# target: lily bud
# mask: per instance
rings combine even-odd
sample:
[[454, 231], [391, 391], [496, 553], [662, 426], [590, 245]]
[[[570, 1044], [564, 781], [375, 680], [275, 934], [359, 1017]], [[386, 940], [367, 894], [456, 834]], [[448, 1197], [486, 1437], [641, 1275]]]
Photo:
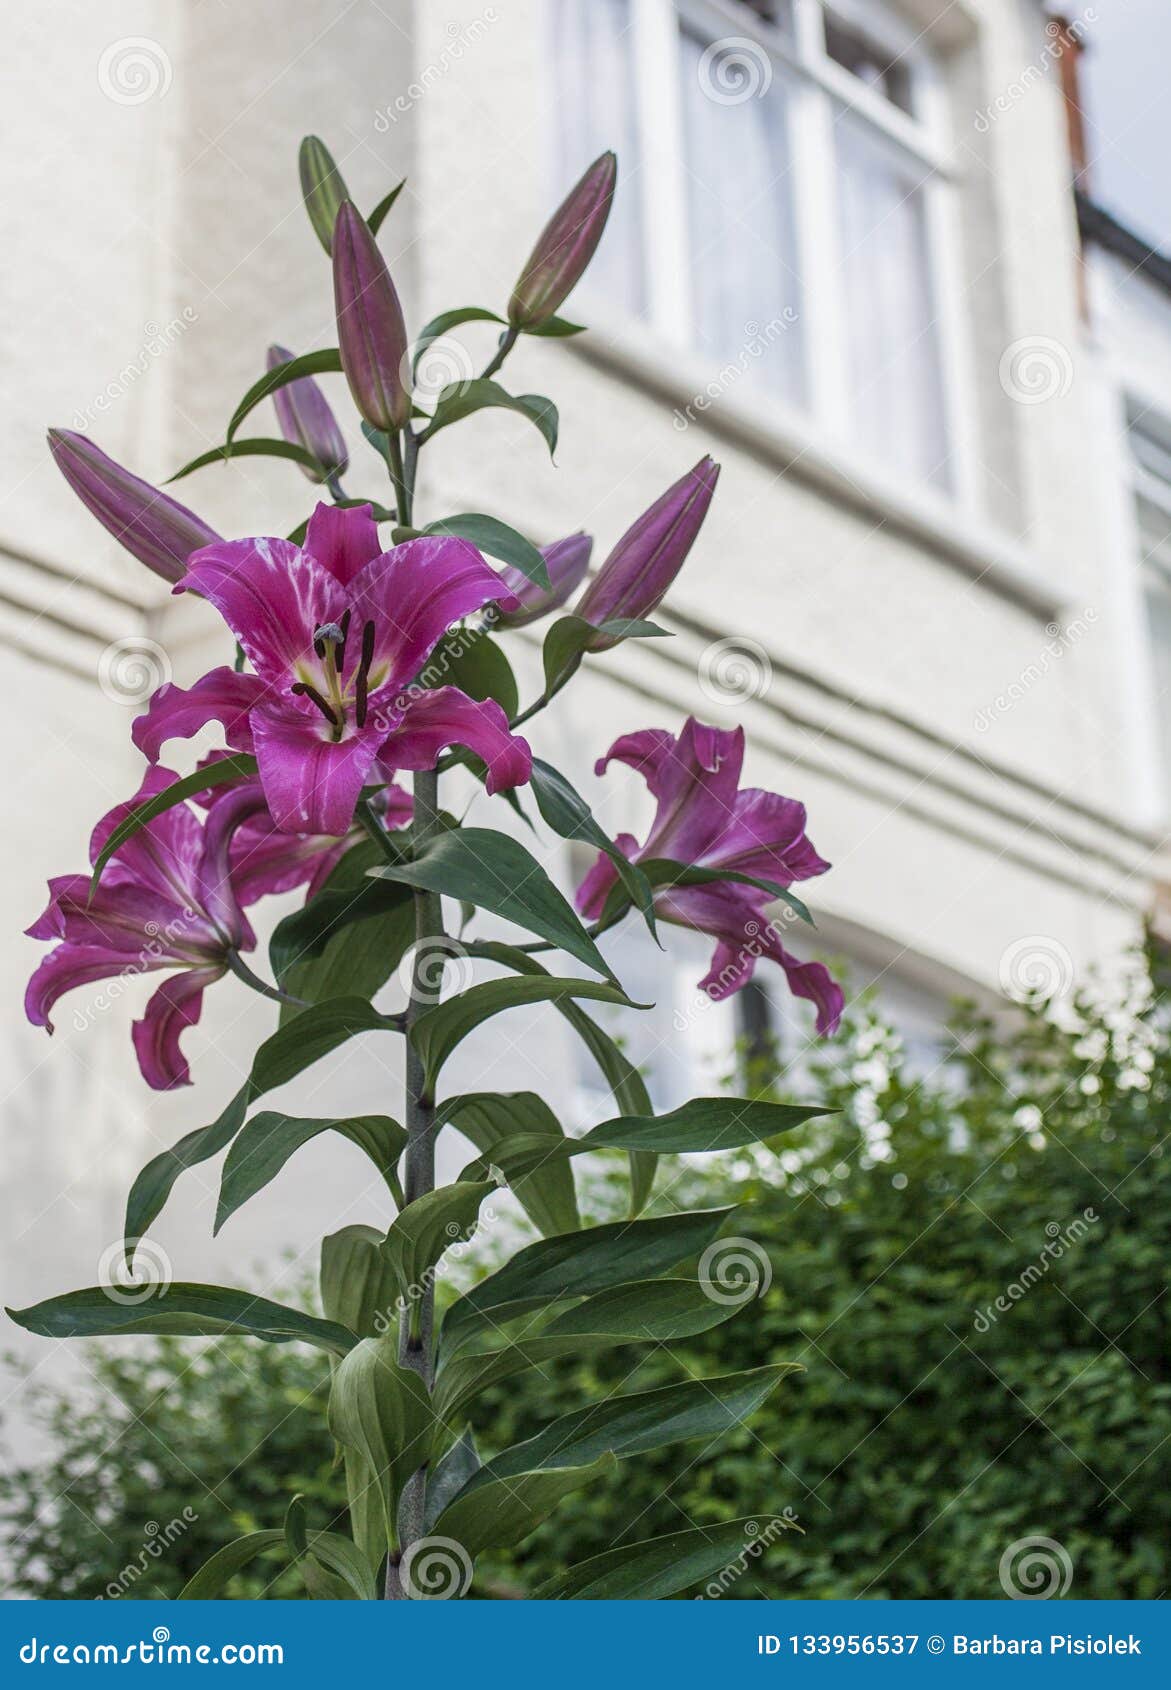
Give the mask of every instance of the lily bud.
[[[640, 619], [649, 615], [660, 603], [681, 568], [708, 510], [720, 469], [710, 457], [704, 458], [645, 511], [618, 541], [584, 594], [574, 613], [596, 625], [619, 619]], [[599, 635], [588, 648], [600, 651], [617, 642]]]
[[330, 255], [333, 232], [339, 207], [351, 197], [330, 152], [316, 136], [308, 136], [302, 141], [299, 156], [299, 173], [304, 203], [312, 225], [326, 253]]
[[156, 574], [175, 584], [185, 575], [188, 557], [195, 551], [223, 538], [189, 509], [116, 463], [87, 438], [69, 430], [49, 429], [48, 444], [59, 469], [80, 500], [121, 545]]
[[520, 609], [507, 613], [498, 613], [493, 625], [502, 628], [518, 628], [546, 615], [563, 605], [584, 578], [587, 571], [593, 544], [591, 535], [579, 532], [541, 549], [551, 585], [547, 588], [541, 586], [515, 567], [510, 566], [500, 571], [502, 580], [520, 602]]
[[591, 260], [603, 232], [609, 214], [616, 181], [617, 163], [614, 152], [605, 152], [587, 170], [543, 229], [514, 289], [509, 306], [509, 322], [514, 328], [531, 332], [552, 317], [580, 279]]
[[[326, 398], [313, 378], [305, 376], [275, 390], [272, 395], [282, 435], [289, 442], [302, 446], [316, 458], [322, 469], [320, 474], [305, 465], [300, 466], [308, 478], [316, 484], [342, 474], [348, 469], [348, 453], [338, 425]], [[271, 371], [291, 361], [293, 354], [285, 348], [273, 344], [267, 352], [267, 369]]]
[[407, 336], [400, 303], [391, 276], [366, 222], [348, 200], [339, 207], [333, 238], [334, 295], [341, 360], [354, 401], [363, 419], [377, 429], [390, 432], [408, 425], [412, 401], [402, 379], [407, 362]]

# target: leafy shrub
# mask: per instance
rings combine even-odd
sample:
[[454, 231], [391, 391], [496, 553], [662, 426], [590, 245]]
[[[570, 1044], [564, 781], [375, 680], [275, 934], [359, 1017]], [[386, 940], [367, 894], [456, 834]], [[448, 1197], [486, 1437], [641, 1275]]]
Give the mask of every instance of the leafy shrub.
[[[574, 1501], [491, 1573], [521, 1590], [617, 1543], [788, 1507], [803, 1528], [739, 1559], [718, 1592], [729, 1597], [999, 1597], [1027, 1576], [1017, 1545], [1044, 1536], [1057, 1585], [1072, 1597], [1154, 1597], [1168, 1585], [1167, 1475], [1171, 1444], [1166, 1265], [1171, 1256], [1171, 1169], [1163, 1152], [1171, 1095], [1171, 1044], [1163, 1005], [1083, 1010], [1060, 1028], [1034, 1008], [1013, 1031], [967, 1015], [945, 1066], [922, 1080], [909, 1071], [893, 1034], [869, 1014], [854, 1020], [837, 1070], [821, 1063], [808, 1077], [810, 1095], [824, 1094], [841, 1112], [734, 1163], [734, 1181], [693, 1162], [659, 1207], [750, 1200], [731, 1229], [763, 1252], [772, 1279], [751, 1320], [661, 1349], [545, 1365], [483, 1395], [475, 1429], [484, 1449], [504, 1447], [567, 1409], [612, 1393], [801, 1357], [806, 1368], [715, 1450], [693, 1445], [644, 1455]], [[0, 1494], [16, 1543], [16, 1594], [93, 1595], [140, 1551], [144, 1519], [169, 1520], [195, 1499], [200, 1521], [156, 1562], [137, 1594], [171, 1593], [218, 1542], [277, 1513], [290, 1488], [306, 1491], [321, 1525], [337, 1517], [342, 1492], [321, 1418], [319, 1361], [288, 1347], [251, 1354], [249, 1385], [233, 1363], [233, 1344], [212, 1345], [185, 1374], [164, 1339], [97, 1351], [96, 1367], [127, 1408], [117, 1428], [100, 1407], [76, 1415], [72, 1399], [50, 1399], [51, 1457], [8, 1478]], [[257, 1426], [253, 1458], [227, 1473], [242, 1424]], [[170, 1371], [167, 1432], [154, 1423], [158, 1393]], [[190, 1473], [162, 1460], [164, 1434]]]

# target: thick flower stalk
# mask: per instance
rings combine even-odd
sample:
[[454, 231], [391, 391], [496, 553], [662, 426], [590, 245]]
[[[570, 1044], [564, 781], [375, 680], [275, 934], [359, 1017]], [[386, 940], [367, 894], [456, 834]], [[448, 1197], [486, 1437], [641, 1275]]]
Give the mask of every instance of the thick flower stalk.
[[212, 719], [222, 723], [230, 748], [255, 752], [264, 793], [277, 826], [292, 832], [345, 835], [364, 784], [382, 784], [396, 770], [430, 769], [442, 751], [457, 743], [485, 760], [489, 792], [525, 783], [532, 763], [528, 743], [510, 732], [504, 712], [494, 700], [474, 700], [452, 685], [427, 690], [414, 680], [440, 638], [454, 623], [493, 602], [515, 605], [500, 577], [465, 540], [425, 536], [383, 552], [368, 505], [345, 510], [320, 504], [309, 523], [304, 549], [279, 538], [222, 543], [197, 553], [177, 591], [196, 590], [220, 611], [252, 666], [252, 673], [216, 668], [187, 690], [169, 683], [160, 688], [134, 727], [134, 741], [153, 762], [171, 737], [189, 738]]
[[[743, 728], [729, 731], [703, 725], [691, 717], [677, 736], [664, 729], [649, 729], [622, 736], [598, 762], [596, 772], [602, 775], [612, 761], [623, 762], [642, 775], [658, 807], [644, 843], [622, 833], [614, 841], [635, 864], [668, 860], [730, 878], [710, 878], [699, 884], [672, 884], [655, 891], [655, 910], [664, 920], [708, 934], [718, 940], [708, 973], [698, 984], [713, 1000], [721, 1000], [745, 986], [759, 959], [766, 958], [780, 965], [794, 994], [816, 1004], [818, 1033], [835, 1032], [845, 1003], [841, 990], [822, 963], [797, 961], [782, 945], [779, 922], [769, 917], [770, 893], [731, 876], [766, 881], [782, 889], [825, 872], [831, 866], [818, 855], [805, 832], [806, 808], [798, 801], [760, 789], [739, 787], [745, 744]], [[619, 878], [611, 857], [601, 853], [578, 892], [578, 908], [590, 919], [599, 918]]]
[[61, 473], [84, 505], [122, 546], [157, 575], [172, 583], [181, 580], [191, 553], [220, 539], [218, 533], [188, 508], [118, 464], [84, 436], [67, 430], [51, 429], [47, 432], [50, 450]]

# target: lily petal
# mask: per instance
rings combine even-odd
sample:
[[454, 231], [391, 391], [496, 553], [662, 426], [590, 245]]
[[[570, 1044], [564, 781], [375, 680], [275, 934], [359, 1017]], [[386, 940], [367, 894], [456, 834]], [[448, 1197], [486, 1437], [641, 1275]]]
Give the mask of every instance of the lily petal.
[[339, 581], [321, 564], [288, 541], [271, 537], [220, 543], [195, 553], [177, 591], [194, 590], [214, 605], [226, 620], [259, 676], [285, 690], [297, 664], [312, 652], [314, 629], [324, 624], [340, 621], [348, 602]]
[[726, 829], [710, 842], [704, 857], [704, 866], [717, 866], [787, 885], [825, 873], [831, 865], [820, 857], [805, 833], [807, 814], [803, 803], [762, 789], [746, 788], [737, 793]]
[[524, 784], [531, 778], [532, 752], [525, 738], [512, 734], [503, 708], [494, 700], [475, 701], [453, 686], [412, 694], [400, 724], [383, 743], [381, 756], [393, 768], [412, 770], [432, 768], [442, 751], [453, 745], [464, 746], [487, 764], [487, 789], [490, 793]]
[[223, 975], [222, 966], [203, 969], [194, 969], [172, 976], [162, 983], [150, 999], [143, 1017], [132, 1024], [132, 1036], [141, 1072], [148, 1085], [157, 1090], [167, 1090], [190, 1083], [189, 1066], [179, 1047], [180, 1034], [200, 1020], [203, 990]]
[[[30, 979], [26, 992], [24, 1006], [28, 1020], [34, 1025], [54, 1031], [50, 1013], [57, 1000], [68, 991], [103, 979], [140, 971], [128, 967], [126, 952], [99, 946], [79, 946], [62, 942], [44, 958]], [[167, 966], [169, 958], [146, 964], [147, 969]]]
[[252, 713], [253, 736], [261, 783], [276, 828], [292, 833], [325, 834], [340, 837], [349, 832], [358, 798], [378, 754], [383, 729], [372, 720], [364, 730], [338, 742], [320, 735], [301, 713], [260, 706]]
[[[597, 859], [586, 875], [576, 893], [575, 902], [578, 911], [589, 920], [596, 920], [600, 917], [609, 893], [618, 882], [618, 873], [612, 858], [606, 852], [599, 852]], [[629, 857], [638, 850], [638, 843], [634, 836], [627, 834], [618, 834], [613, 841], [619, 850]]]
[[146, 713], [136, 719], [132, 729], [132, 738], [135, 745], [152, 763], [157, 761], [164, 743], [171, 738], [191, 738], [210, 721], [217, 720], [224, 726], [228, 744], [235, 750], [252, 751], [252, 743], [249, 713], [265, 694], [265, 685], [258, 676], [221, 667], [207, 673], [188, 690], [167, 682], [153, 695]]
[[383, 552], [370, 504], [348, 507], [319, 503], [309, 520], [303, 550], [342, 584], [347, 585], [362, 568]]
[[494, 601], [507, 611], [519, 603], [498, 574], [467, 541], [452, 536], [425, 536], [406, 542], [375, 558], [353, 578], [350, 589], [354, 619], [360, 625], [367, 620], [375, 622], [376, 640], [371, 670], [371, 699], [408, 686], [451, 625]]

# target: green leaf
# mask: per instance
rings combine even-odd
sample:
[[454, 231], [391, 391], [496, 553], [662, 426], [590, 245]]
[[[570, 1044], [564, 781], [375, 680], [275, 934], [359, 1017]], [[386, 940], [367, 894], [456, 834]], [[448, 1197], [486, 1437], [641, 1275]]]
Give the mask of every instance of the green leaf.
[[790, 1528], [791, 1523], [782, 1519], [758, 1516], [685, 1530], [619, 1547], [590, 1558], [532, 1592], [536, 1600], [657, 1600], [669, 1597], [715, 1576], [750, 1554], [758, 1554], [760, 1543], [768, 1543], [779, 1530]]
[[473, 1433], [468, 1427], [429, 1473], [427, 1478], [424, 1529], [427, 1535], [433, 1534], [435, 1522], [444, 1509], [476, 1474], [481, 1464]]
[[482, 552], [512, 565], [541, 587], [549, 589], [550, 583], [546, 563], [540, 550], [516, 530], [491, 516], [475, 513], [463, 513], [431, 522], [421, 532], [428, 535], [447, 534], [464, 538]]
[[471, 697], [480, 700], [491, 698], [500, 704], [506, 716], [511, 719], [517, 713], [518, 699], [517, 685], [510, 662], [499, 644], [488, 632], [464, 628], [452, 630], [438, 643], [417, 679], [429, 689], [452, 684]]
[[433, 1534], [456, 1541], [473, 1558], [487, 1548], [509, 1548], [520, 1542], [548, 1516], [565, 1496], [591, 1483], [612, 1471], [617, 1463], [612, 1455], [603, 1452], [593, 1463], [517, 1474], [504, 1481], [476, 1479], [438, 1516]]
[[534, 757], [532, 764], [531, 787], [542, 819], [562, 838], [579, 840], [594, 845], [610, 858], [631, 901], [639, 910], [652, 934], [657, 940], [652, 887], [640, 867], [631, 863], [595, 820], [588, 805], [564, 775], [549, 763]]
[[309, 1541], [309, 1553], [331, 1573], [337, 1576], [352, 1590], [355, 1597], [362, 1600], [377, 1600], [378, 1593], [373, 1572], [367, 1560], [353, 1542], [339, 1533], [325, 1531], [313, 1535]]
[[634, 619], [618, 619], [595, 625], [576, 615], [567, 614], [555, 620], [548, 630], [543, 643], [542, 658], [546, 684], [545, 699], [549, 698], [562, 688], [577, 670], [591, 641], [599, 634], [618, 642], [632, 638], [671, 638], [667, 630], [650, 621]]
[[291, 1079], [358, 1033], [376, 1030], [401, 1030], [399, 1021], [378, 1014], [369, 1003], [357, 998], [339, 998], [305, 1009], [271, 1035], [255, 1052], [249, 1078], [213, 1123], [184, 1135], [175, 1145], [153, 1158], [137, 1176], [128, 1198], [125, 1227], [128, 1260], [132, 1258], [134, 1242], [140, 1238], [163, 1207], [179, 1174], [226, 1148], [243, 1125], [248, 1108], [262, 1094]]
[[208, 1559], [179, 1592], [179, 1600], [208, 1600], [218, 1597], [233, 1576], [261, 1555], [276, 1550], [287, 1551], [284, 1531], [266, 1530], [248, 1534], [225, 1545]]
[[507, 1094], [481, 1092], [457, 1095], [442, 1102], [437, 1113], [436, 1128], [450, 1121], [491, 1163], [500, 1147], [520, 1133], [532, 1138], [540, 1151], [532, 1169], [514, 1179], [507, 1166], [503, 1169], [521, 1205], [540, 1232], [546, 1236], [575, 1230], [581, 1226], [572, 1167], [559, 1153], [567, 1143], [561, 1124], [546, 1103], [532, 1091]]
[[332, 236], [338, 210], [342, 202], [351, 198], [334, 160], [326, 145], [317, 136], [307, 136], [302, 140], [299, 155], [299, 173], [304, 204], [314, 230], [327, 255], [331, 253]]
[[106, 863], [117, 849], [152, 819], [197, 793], [240, 779], [251, 777], [257, 770], [256, 758], [250, 754], [230, 753], [174, 783], [134, 808], [114, 829], [96, 859], [90, 886], [96, 887]]
[[571, 336], [585, 332], [585, 326], [576, 324], [555, 315], [547, 318], [539, 325], [523, 329], [522, 332], [539, 337], [551, 337], [558, 338]]
[[474, 379], [452, 383], [443, 389], [435, 406], [433, 417], [422, 438], [428, 439], [441, 429], [485, 408], [505, 408], [527, 417], [541, 433], [552, 455], [556, 449], [558, 429], [558, 412], [553, 402], [540, 395], [511, 395], [494, 380]]
[[450, 1246], [466, 1240], [476, 1228], [480, 1206], [489, 1194], [498, 1189], [495, 1181], [460, 1181], [422, 1194], [403, 1209], [393, 1223], [382, 1246], [383, 1255], [395, 1274], [404, 1306], [414, 1305], [431, 1281], [431, 1270]]
[[449, 310], [439, 314], [428, 322], [420, 332], [414, 344], [413, 365], [416, 372], [423, 356], [432, 342], [464, 323], [475, 321], [488, 321], [503, 325], [504, 321], [499, 315], [487, 309], [476, 307], [464, 307]]
[[[590, 1050], [609, 1084], [616, 1103], [625, 1114], [653, 1115], [652, 1101], [640, 1074], [607, 1033], [573, 1000], [560, 1000], [556, 1006]], [[514, 947], [495, 941], [481, 941], [467, 947], [469, 955], [482, 957], [527, 976], [543, 977], [549, 972], [535, 959]], [[636, 1217], [645, 1206], [652, 1190], [658, 1159], [652, 1153], [632, 1150], [629, 1154], [631, 1174], [631, 1214]]]
[[701, 885], [716, 882], [729, 882], [751, 886], [768, 893], [770, 897], [785, 904], [807, 924], [815, 926], [812, 916], [803, 901], [785, 887], [776, 882], [722, 869], [707, 869], [666, 859], [646, 859], [640, 865], [652, 886], [673, 885]]
[[366, 219], [367, 224], [372, 234], [377, 235], [386, 217], [394, 205], [406, 184], [405, 176], [400, 182], [385, 195], [368, 215]]
[[279, 922], [270, 940], [269, 957], [273, 975], [283, 984], [297, 964], [321, 957], [332, 939], [348, 927], [399, 911], [412, 901], [410, 891], [398, 884], [369, 878], [368, 868], [386, 861], [373, 842], [369, 841], [372, 853], [363, 855], [367, 867], [356, 880], [354, 871], [347, 875], [345, 885], [324, 887], [301, 908]]
[[393, 1270], [382, 1254], [384, 1235], [373, 1227], [353, 1223], [322, 1239], [320, 1255], [319, 1292], [324, 1314], [363, 1338], [381, 1336], [394, 1326], [398, 1302], [398, 1286]]
[[[346, 1355], [357, 1339], [343, 1326], [267, 1300], [245, 1290], [195, 1283], [177, 1282], [135, 1290], [130, 1281], [126, 1291], [116, 1286], [94, 1286], [53, 1298], [26, 1309], [6, 1311], [17, 1324], [42, 1336], [64, 1338], [150, 1334], [184, 1336], [246, 1335], [277, 1344], [299, 1339], [337, 1355]], [[133, 1294], [139, 1301], [125, 1300]]]
[[671, 1443], [700, 1437], [716, 1439], [742, 1423], [765, 1401], [785, 1375], [800, 1370], [798, 1364], [780, 1364], [711, 1379], [692, 1379], [655, 1390], [605, 1400], [553, 1421], [534, 1437], [506, 1450], [485, 1465], [469, 1487], [469, 1497], [495, 1479], [507, 1479], [547, 1467], [561, 1468], [592, 1463], [606, 1451], [625, 1459]]
[[660, 1116], [626, 1115], [601, 1123], [576, 1142], [582, 1146], [609, 1147], [665, 1153], [691, 1153], [734, 1149], [765, 1140], [793, 1129], [812, 1118], [835, 1111], [814, 1105], [780, 1105], [737, 1098], [695, 1098], [673, 1111]]
[[432, 1089], [445, 1062], [459, 1043], [485, 1020], [500, 1012], [520, 1006], [572, 997], [585, 997], [634, 1007], [618, 987], [596, 981], [546, 978], [498, 979], [479, 984], [424, 1012], [410, 1029], [409, 1039], [422, 1060], [428, 1089]]
[[291, 460], [316, 473], [324, 480], [324, 470], [315, 455], [301, 445], [283, 439], [258, 437], [235, 440], [198, 455], [167, 479], [163, 486], [179, 480], [196, 470], [218, 462], [225, 462], [232, 458], [248, 456], [266, 456]]
[[397, 1511], [402, 1489], [415, 1471], [427, 1464], [436, 1426], [426, 1388], [418, 1374], [398, 1366], [396, 1355], [397, 1336], [392, 1332], [378, 1338], [364, 1338], [356, 1344], [335, 1371], [329, 1401], [329, 1428], [338, 1442], [357, 1451], [364, 1458], [380, 1491], [387, 1545], [395, 1544]]
[[449, 1308], [442, 1327], [442, 1350], [448, 1358], [485, 1329], [532, 1307], [607, 1290], [632, 1281], [654, 1279], [684, 1260], [701, 1252], [716, 1236], [735, 1209], [687, 1212], [648, 1220], [615, 1222], [536, 1242], [518, 1252], [509, 1263], [470, 1290]]
[[596, 1351], [639, 1342], [665, 1343], [705, 1331], [732, 1317], [739, 1305], [714, 1301], [696, 1279], [668, 1279], [619, 1285], [567, 1310], [535, 1335], [524, 1334], [492, 1349], [463, 1351], [447, 1364], [441, 1360], [435, 1391], [436, 1411], [445, 1421], [457, 1416], [488, 1388], [522, 1371], [568, 1355], [584, 1357]]
[[[343, 897], [313, 917], [297, 912], [276, 927], [269, 954], [279, 965], [272, 970], [284, 989], [298, 998], [316, 1003], [347, 995], [371, 1000], [397, 968], [415, 938], [414, 906], [409, 893], [377, 914], [371, 913], [377, 904], [364, 902], [358, 891], [370, 884], [367, 871], [386, 860], [378, 843], [368, 838], [349, 848], [312, 901], [315, 906], [320, 899], [346, 893], [353, 901], [347, 904]], [[299, 1012], [294, 1005], [283, 1005], [280, 1022], [288, 1023]], [[298, 945], [306, 952], [296, 961]]]
[[385, 864], [372, 871], [375, 876], [399, 881], [469, 903], [523, 927], [562, 950], [613, 982], [615, 976], [572, 908], [531, 853], [514, 838], [487, 828], [460, 828], [437, 835], [412, 862], [404, 864]]
[[297, 1149], [325, 1132], [335, 1131], [365, 1151], [393, 1192], [397, 1186], [394, 1170], [408, 1138], [401, 1125], [384, 1115], [346, 1118], [300, 1118], [265, 1110], [244, 1124], [225, 1158], [214, 1228], [215, 1234], [241, 1205], [272, 1181]]
[[340, 373], [342, 369], [340, 351], [335, 347], [298, 355], [267, 372], [248, 389], [233, 414], [228, 426], [225, 444], [231, 445], [238, 428], [248, 414], [264, 399], [280, 388], [305, 376], [314, 376], [325, 373]]

